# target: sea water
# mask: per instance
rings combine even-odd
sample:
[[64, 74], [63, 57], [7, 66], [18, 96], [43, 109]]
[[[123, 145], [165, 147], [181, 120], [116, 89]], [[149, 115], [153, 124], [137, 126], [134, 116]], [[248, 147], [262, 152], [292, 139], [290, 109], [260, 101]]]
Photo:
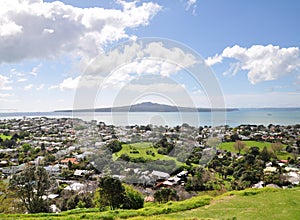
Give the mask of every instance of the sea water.
[[66, 112], [22, 112], [0, 113], [0, 120], [7, 119], [29, 117], [49, 117], [53, 118], [70, 117], [78, 118], [89, 121], [91, 120], [95, 120], [103, 122], [108, 125], [112, 124], [117, 126], [119, 125], [123, 126], [130, 125], [145, 125], [149, 124], [158, 125], [166, 125], [172, 127], [186, 123], [192, 126], [211, 126], [226, 125], [233, 127], [243, 124], [268, 125], [270, 124], [279, 125], [289, 125], [300, 124], [300, 108], [272, 108], [268, 109], [240, 109], [239, 111], [223, 112], [80, 112], [76, 113]]

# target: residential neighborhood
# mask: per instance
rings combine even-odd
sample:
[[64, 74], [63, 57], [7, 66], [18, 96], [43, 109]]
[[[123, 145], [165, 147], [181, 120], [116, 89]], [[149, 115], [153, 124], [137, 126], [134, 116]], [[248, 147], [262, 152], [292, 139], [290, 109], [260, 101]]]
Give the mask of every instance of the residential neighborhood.
[[[300, 175], [299, 149], [300, 125], [281, 126], [277, 125], [243, 125], [233, 128], [226, 126], [211, 127], [207, 126], [195, 128], [186, 124], [174, 127], [149, 125], [119, 126], [107, 125], [103, 122], [91, 121], [84, 121], [80, 119], [68, 118], [25, 117], [20, 119], [4, 119], [0, 121], [0, 165], [1, 179], [9, 181], [13, 175], [20, 173], [28, 166], [40, 166], [45, 169], [53, 184], [52, 190], [44, 197], [51, 201], [52, 207], [56, 212], [69, 209], [60, 200], [71, 194], [94, 194], [98, 187], [99, 178], [109, 175], [134, 187], [145, 196], [145, 202], [152, 201], [156, 191], [165, 188], [174, 189], [179, 195], [178, 199], [184, 199], [192, 197], [195, 192], [205, 190], [228, 190], [248, 188], [261, 188], [266, 186], [287, 188], [299, 185]], [[254, 143], [258, 146], [245, 146]]]

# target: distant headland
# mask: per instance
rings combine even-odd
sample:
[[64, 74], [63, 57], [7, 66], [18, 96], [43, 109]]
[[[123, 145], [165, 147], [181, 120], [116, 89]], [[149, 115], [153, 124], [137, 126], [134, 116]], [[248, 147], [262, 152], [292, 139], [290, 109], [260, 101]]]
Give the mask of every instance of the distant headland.
[[217, 112], [239, 111], [239, 109], [237, 108], [202, 108], [182, 107], [174, 106], [149, 102], [144, 102], [142, 103], [136, 104], [129, 106], [113, 107], [101, 108], [89, 109], [67, 110], [56, 110], [53, 112], [212, 112], [219, 111]]

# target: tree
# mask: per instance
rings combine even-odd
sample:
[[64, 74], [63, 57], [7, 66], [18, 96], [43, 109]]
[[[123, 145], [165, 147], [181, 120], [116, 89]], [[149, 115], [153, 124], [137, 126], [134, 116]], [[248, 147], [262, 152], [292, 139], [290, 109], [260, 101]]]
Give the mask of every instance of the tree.
[[239, 134], [234, 134], [230, 135], [230, 137], [231, 141], [235, 141], [240, 140], [239, 136], [237, 135]]
[[10, 189], [14, 190], [21, 201], [23, 205], [29, 213], [48, 212], [49, 210], [48, 203], [47, 199], [42, 199], [47, 193], [51, 186], [49, 177], [46, 170], [42, 167], [28, 166], [20, 173], [13, 176], [9, 183]]
[[245, 148], [246, 144], [243, 142], [239, 140], [236, 140], [233, 147], [234, 147], [234, 149], [238, 151], [238, 154], [240, 154], [241, 150]]
[[22, 144], [22, 150], [25, 154], [26, 153], [31, 150], [31, 147], [29, 143], [26, 143]]
[[17, 198], [15, 196], [13, 191], [8, 188], [8, 184], [2, 180], [0, 180], [0, 213], [18, 213], [24, 211], [21, 206], [20, 208], [18, 203], [16, 203]]
[[268, 162], [271, 158], [271, 154], [268, 150], [266, 146], [265, 146], [261, 152], [260, 154], [261, 158], [264, 162]]
[[122, 145], [120, 141], [116, 140], [114, 140], [108, 144], [107, 147], [108, 148], [109, 148], [112, 153], [114, 153], [118, 152], [122, 149]]
[[144, 204], [144, 200], [141, 193], [133, 188], [132, 186], [125, 184], [124, 183], [125, 193], [124, 201], [122, 207], [122, 208], [127, 209], [138, 209], [143, 208]]
[[155, 201], [160, 202], [158, 203], [163, 203], [167, 202], [171, 200], [178, 200], [178, 198], [177, 191], [173, 189], [168, 188], [164, 188], [160, 190], [159, 190], [154, 193], [154, 197]]
[[271, 148], [275, 155], [277, 156], [277, 153], [280, 153], [282, 149], [282, 143], [278, 142], [274, 143], [272, 143], [271, 146]]
[[162, 139], [157, 142], [154, 146], [154, 147], [158, 149], [158, 153], [161, 154], [167, 155], [173, 150], [175, 146], [173, 142], [170, 143], [166, 137], [167, 136], [163, 136]]
[[104, 177], [99, 180], [99, 194], [100, 194], [98, 202], [99, 202], [100, 208], [104, 209], [107, 205], [111, 210], [115, 209], [120, 208], [123, 203], [125, 196], [125, 190], [120, 180], [118, 180], [108, 176]]

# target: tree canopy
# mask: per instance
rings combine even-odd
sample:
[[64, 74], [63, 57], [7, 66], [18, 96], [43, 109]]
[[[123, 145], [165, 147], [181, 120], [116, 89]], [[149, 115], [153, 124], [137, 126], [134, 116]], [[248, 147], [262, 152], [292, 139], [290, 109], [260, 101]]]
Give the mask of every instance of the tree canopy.
[[21, 201], [23, 205], [29, 213], [48, 212], [49, 210], [48, 204], [47, 197], [43, 199], [43, 196], [46, 196], [48, 191], [50, 188], [50, 180], [46, 170], [42, 167], [38, 166], [28, 166], [20, 173], [13, 176], [9, 183], [10, 189], [14, 190]]

